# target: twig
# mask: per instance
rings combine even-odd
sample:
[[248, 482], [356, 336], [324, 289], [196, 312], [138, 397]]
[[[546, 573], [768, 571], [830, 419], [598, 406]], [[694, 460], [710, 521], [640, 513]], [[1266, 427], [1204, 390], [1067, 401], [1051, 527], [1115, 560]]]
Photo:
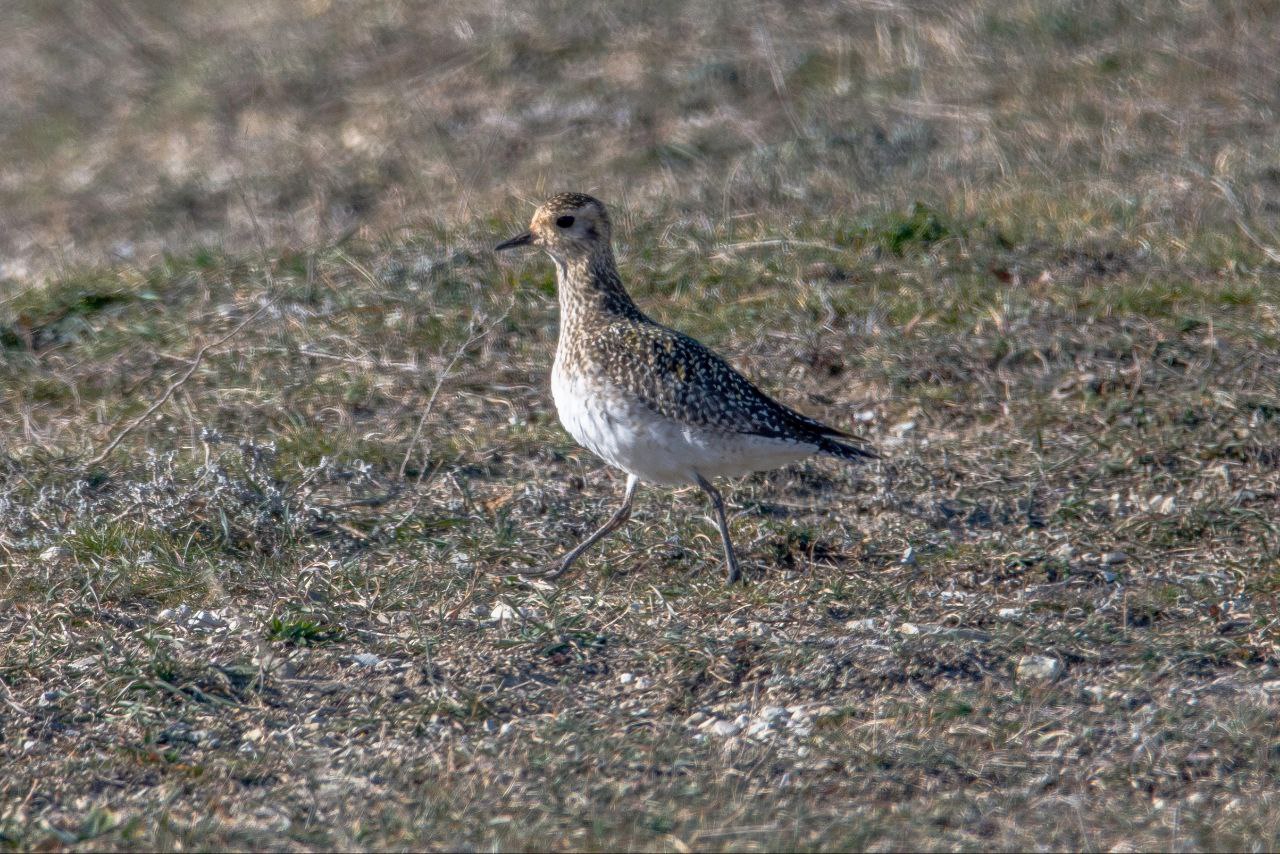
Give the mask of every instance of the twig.
[[231, 339], [276, 302], [275, 297], [267, 301], [224, 336], [199, 348], [186, 371], [176, 380], [169, 385], [158, 399], [153, 402], [147, 409], [128, 424], [97, 454], [86, 463], [91, 466], [99, 464], [134, 430], [166, 403], [170, 398], [194, 373], [200, 365], [207, 352]]
[[[509, 305], [503, 313], [480, 329], [474, 332], [458, 346], [447, 365], [437, 374], [435, 383], [406, 451], [398, 472], [399, 476], [403, 479], [413, 452], [418, 444], [425, 422], [429, 418], [442, 387], [451, 374], [457, 363], [471, 346], [486, 335], [509, 314], [511, 308]], [[426, 468], [425, 462], [419, 473], [419, 483]]]

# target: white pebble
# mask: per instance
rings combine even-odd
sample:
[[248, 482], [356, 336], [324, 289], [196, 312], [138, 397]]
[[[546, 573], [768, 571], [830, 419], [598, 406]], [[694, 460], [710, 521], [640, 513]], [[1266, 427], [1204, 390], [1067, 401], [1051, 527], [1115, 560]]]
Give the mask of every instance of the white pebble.
[[1063, 673], [1063, 663], [1058, 659], [1050, 656], [1034, 655], [1026, 655], [1019, 659], [1016, 672], [1019, 679], [1035, 681], [1052, 681]]
[[742, 726], [738, 723], [724, 720], [716, 720], [710, 726], [710, 730], [714, 735], [725, 738], [735, 736], [742, 730]]

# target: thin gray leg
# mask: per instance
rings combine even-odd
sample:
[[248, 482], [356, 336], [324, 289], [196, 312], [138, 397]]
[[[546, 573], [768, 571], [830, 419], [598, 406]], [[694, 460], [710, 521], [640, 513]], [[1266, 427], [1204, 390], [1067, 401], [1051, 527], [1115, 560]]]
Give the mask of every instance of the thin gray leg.
[[709, 496], [716, 510], [718, 524], [726, 559], [727, 569], [727, 584], [738, 583], [741, 579], [741, 574], [730, 537], [728, 523], [722, 497], [718, 491], [704, 478], [695, 472], [696, 482]]
[[525, 575], [534, 575], [549, 579], [555, 579], [565, 574], [579, 557], [591, 546], [611, 533], [627, 521], [631, 514], [634, 496], [639, 481], [634, 475], [628, 475], [622, 504], [604, 524], [581, 543], [563, 556], [555, 570], [544, 572], [521, 573]]

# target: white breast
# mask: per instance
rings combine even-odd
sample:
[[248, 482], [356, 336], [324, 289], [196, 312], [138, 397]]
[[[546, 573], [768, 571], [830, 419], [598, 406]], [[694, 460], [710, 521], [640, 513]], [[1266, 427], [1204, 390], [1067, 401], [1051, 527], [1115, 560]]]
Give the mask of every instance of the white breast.
[[652, 484], [683, 485], [696, 483], [697, 473], [706, 478], [730, 476], [779, 467], [807, 457], [818, 449], [812, 444], [686, 426], [661, 415], [603, 379], [570, 374], [557, 361], [550, 385], [560, 421], [575, 440], [610, 464]]

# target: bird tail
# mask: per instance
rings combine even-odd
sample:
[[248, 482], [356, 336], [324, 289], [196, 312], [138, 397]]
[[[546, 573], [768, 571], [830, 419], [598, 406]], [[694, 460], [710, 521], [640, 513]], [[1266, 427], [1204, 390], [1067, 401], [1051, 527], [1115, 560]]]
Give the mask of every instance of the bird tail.
[[871, 449], [849, 444], [824, 436], [819, 439], [818, 444], [819, 452], [850, 461], [860, 462], [869, 459], [879, 459], [880, 455]]

